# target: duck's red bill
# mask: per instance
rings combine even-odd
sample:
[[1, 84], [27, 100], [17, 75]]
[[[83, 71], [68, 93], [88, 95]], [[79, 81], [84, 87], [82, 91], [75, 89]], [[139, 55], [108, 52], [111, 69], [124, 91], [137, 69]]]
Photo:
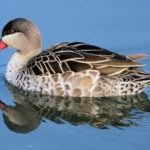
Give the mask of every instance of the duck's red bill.
[[0, 50], [6, 48], [7, 46], [0, 38]]

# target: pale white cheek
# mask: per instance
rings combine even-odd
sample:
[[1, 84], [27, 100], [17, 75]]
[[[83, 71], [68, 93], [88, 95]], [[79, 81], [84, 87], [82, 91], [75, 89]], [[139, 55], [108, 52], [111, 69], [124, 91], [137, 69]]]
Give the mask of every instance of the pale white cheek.
[[14, 48], [19, 49], [23, 48], [21, 47], [26, 44], [26, 40], [25, 36], [21, 33], [15, 33], [13, 34], [7, 35], [2, 38], [2, 39], [8, 46]]
[[10, 35], [6, 36], [5, 36], [1, 39], [10, 47], [12, 47], [12, 40]]

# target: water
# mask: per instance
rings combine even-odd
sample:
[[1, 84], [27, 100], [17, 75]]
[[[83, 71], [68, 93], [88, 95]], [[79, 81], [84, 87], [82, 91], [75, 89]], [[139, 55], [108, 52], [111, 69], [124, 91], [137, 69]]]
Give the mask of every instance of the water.
[[[1, 149], [8, 150], [23, 150], [32, 149], [34, 150], [49, 149], [57, 150], [62, 149], [70, 150], [83, 149], [89, 150], [93, 149], [114, 150], [134, 150], [149, 149], [150, 113], [150, 88], [147, 88], [144, 93], [137, 96], [129, 97], [102, 98], [92, 99], [85, 98], [79, 99], [75, 99], [71, 98], [65, 99], [57, 97], [48, 97], [30, 93], [25, 93], [6, 83], [4, 79], [4, 74], [8, 60], [13, 52], [13, 50], [0, 51], [0, 96], [1, 102], [7, 105], [6, 110], [0, 113], [0, 133]], [[17, 17], [27, 17], [34, 21], [39, 27], [43, 36], [43, 49], [53, 43], [67, 41], [83, 41], [101, 46], [110, 49], [114, 50], [119, 53], [127, 54], [142, 53], [149, 53], [150, 42], [150, 10], [149, 8], [150, 2], [147, 0], [142, 1], [138, 0], [127, 0], [123, 2], [116, 0], [85, 1], [83, 0], [69, 1], [71, 0], [57, 1], [42, 0], [36, 1], [21, 1], [17, 0], [11, 1], [6, 0], [1, 3], [1, 8], [0, 12], [1, 16], [0, 29], [9, 19]], [[149, 59], [141, 60], [141, 62], [147, 65], [143, 69], [150, 72], [150, 63]]]

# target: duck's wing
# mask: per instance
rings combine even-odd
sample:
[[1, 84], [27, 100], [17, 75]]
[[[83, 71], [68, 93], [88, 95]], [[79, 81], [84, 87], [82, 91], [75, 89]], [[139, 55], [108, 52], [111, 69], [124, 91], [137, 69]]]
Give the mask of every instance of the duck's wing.
[[132, 54], [134, 55], [129, 55], [127, 56], [129, 59], [136, 60], [148, 58], [150, 56], [147, 54]]
[[132, 60], [126, 56], [115, 53], [99, 47], [79, 42], [76, 42], [72, 43], [63, 43], [55, 45], [42, 52], [42, 53], [30, 60], [26, 68], [29, 73], [32, 74], [37, 75], [63, 73], [67, 71], [71, 71], [78, 72], [86, 70], [99, 70], [101, 74], [106, 75], [113, 75], [118, 74], [130, 68], [133, 68], [142, 66], [141, 64], [137, 62]]

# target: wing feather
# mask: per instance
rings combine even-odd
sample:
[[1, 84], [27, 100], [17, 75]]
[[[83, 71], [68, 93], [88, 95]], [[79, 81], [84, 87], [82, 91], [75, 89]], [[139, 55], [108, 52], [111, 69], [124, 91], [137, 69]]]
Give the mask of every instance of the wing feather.
[[72, 43], [63, 43], [55, 45], [49, 48], [45, 51], [44, 51], [40, 54], [29, 61], [27, 66], [26, 68], [31, 74], [31, 72], [35, 74], [35, 75], [50, 74], [63, 73], [67, 71], [72, 71], [77, 72], [86, 70], [91, 69], [95, 70], [99, 70], [101, 74], [108, 75], [114, 75], [119, 74], [126, 70], [143, 66], [143, 65], [129, 58], [134, 58], [132, 57], [128, 57], [124, 55], [120, 55], [116, 53], [110, 51], [103, 48], [79, 42], [74, 42]]

